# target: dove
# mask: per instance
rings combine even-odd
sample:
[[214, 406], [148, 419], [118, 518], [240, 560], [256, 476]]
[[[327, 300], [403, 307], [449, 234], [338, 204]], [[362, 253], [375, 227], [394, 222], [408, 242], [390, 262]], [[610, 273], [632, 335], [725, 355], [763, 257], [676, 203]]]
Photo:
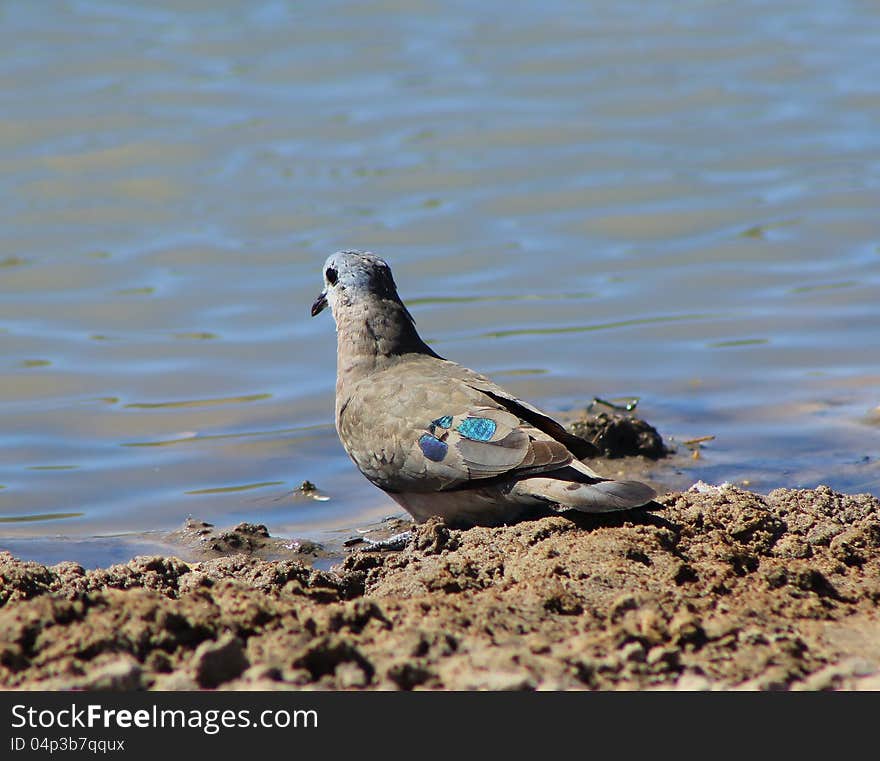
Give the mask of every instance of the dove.
[[651, 487], [638, 481], [617, 481], [600, 476], [581, 460], [599, 454], [595, 445], [568, 432], [562, 425], [537, 408], [511, 394], [485, 376], [438, 355], [420, 337], [413, 318], [400, 297], [388, 263], [369, 251], [347, 250], [329, 255], [323, 267], [324, 288], [311, 307], [313, 318], [329, 306], [338, 332], [335, 425], [341, 444], [361, 473], [413, 516], [418, 524], [435, 515], [451, 526], [496, 525], [518, 521], [537, 508], [570, 509], [591, 513], [626, 510], [648, 504], [657, 495]]

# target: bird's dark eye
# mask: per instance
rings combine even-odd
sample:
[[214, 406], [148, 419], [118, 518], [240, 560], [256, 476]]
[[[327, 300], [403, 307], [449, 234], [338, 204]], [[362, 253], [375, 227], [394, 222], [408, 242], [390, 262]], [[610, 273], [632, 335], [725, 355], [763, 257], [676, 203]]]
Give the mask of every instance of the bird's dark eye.
[[336, 269], [332, 268], [327, 268], [325, 273], [325, 277], [328, 283], [332, 286], [336, 285], [338, 278], [338, 274]]

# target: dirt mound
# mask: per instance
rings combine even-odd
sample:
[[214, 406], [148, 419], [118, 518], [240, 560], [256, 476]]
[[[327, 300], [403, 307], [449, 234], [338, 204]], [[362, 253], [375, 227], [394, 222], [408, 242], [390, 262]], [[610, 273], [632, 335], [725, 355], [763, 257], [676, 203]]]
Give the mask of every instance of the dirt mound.
[[585, 413], [582, 418], [571, 423], [568, 427], [569, 431], [589, 441], [597, 446], [602, 456], [610, 459], [634, 456], [640, 456], [654, 460], [665, 457], [671, 452], [656, 429], [645, 421], [630, 414], [623, 414], [616, 412], [601, 412], [597, 414]]
[[70, 562], [48, 567], [0, 554], [0, 686], [7, 688], [196, 689], [409, 688], [464, 689], [824, 688], [855, 687], [880, 688], [880, 501], [868, 495], [845, 496], [828, 490], [778, 490], [765, 497], [729, 486], [663, 496], [664, 511], [602, 517], [558, 515], [499, 528], [457, 531], [433, 521], [416, 528], [413, 540], [400, 552], [377, 553], [355, 549], [333, 573], [313, 569], [300, 560], [266, 561], [242, 554], [189, 564], [174, 558], [147, 557], [89, 572]]

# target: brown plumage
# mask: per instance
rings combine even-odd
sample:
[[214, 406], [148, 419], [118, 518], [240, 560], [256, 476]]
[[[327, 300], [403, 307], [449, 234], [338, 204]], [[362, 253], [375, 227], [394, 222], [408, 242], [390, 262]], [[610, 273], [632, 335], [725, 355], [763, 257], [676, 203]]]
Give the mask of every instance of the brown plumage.
[[324, 267], [325, 289], [311, 308], [314, 316], [329, 304], [337, 326], [336, 427], [343, 446], [362, 473], [421, 522], [435, 514], [458, 524], [495, 524], [514, 520], [527, 510], [548, 502], [592, 513], [622, 510], [647, 504], [656, 493], [641, 482], [605, 480], [580, 460], [597, 452], [592, 444], [566, 431], [559, 423], [531, 405], [514, 397], [486, 377], [438, 356], [419, 338], [413, 319], [399, 297], [388, 264], [368, 252], [346, 251], [329, 256]]

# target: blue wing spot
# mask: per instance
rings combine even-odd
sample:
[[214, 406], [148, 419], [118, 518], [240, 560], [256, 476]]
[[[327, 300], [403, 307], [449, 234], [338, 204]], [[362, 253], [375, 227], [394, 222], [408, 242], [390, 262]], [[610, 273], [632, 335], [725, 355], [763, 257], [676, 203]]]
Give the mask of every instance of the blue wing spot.
[[488, 418], [468, 417], [459, 423], [456, 429], [465, 437], [472, 440], [481, 441], [490, 441], [496, 430], [496, 424], [494, 420]]
[[443, 460], [448, 452], [448, 445], [430, 434], [426, 433], [421, 436], [419, 440], [419, 445], [425, 457], [430, 460], [435, 462], [439, 462]]
[[451, 415], [446, 415], [432, 421], [432, 424], [438, 427], [446, 429], [450, 429], [453, 418]]

